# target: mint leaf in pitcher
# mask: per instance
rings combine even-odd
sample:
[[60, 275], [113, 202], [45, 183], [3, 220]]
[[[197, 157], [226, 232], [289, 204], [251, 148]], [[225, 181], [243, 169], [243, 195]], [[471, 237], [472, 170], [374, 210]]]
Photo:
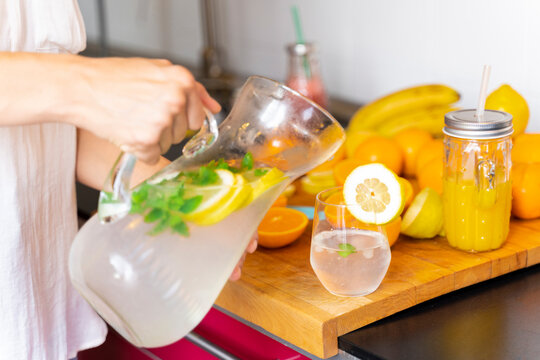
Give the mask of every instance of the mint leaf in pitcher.
[[182, 213], [187, 214], [192, 212], [199, 206], [202, 201], [203, 197], [202, 195], [198, 195], [187, 199], [184, 199], [184, 202], [180, 210]]
[[241, 163], [242, 170], [249, 170], [253, 169], [254, 163], [253, 155], [249, 152], [247, 152], [244, 156]]

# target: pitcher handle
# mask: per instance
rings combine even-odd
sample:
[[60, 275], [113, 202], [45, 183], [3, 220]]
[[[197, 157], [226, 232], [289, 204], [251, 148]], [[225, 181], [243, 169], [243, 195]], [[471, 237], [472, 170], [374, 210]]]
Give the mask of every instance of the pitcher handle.
[[[130, 181], [136, 161], [134, 154], [121, 152], [116, 160], [104, 183], [103, 189], [100, 193], [98, 204], [98, 217], [101, 223], [110, 223], [118, 220], [126, 216], [131, 211], [131, 196]], [[214, 144], [219, 136], [217, 122], [214, 116], [208, 109], [204, 108], [206, 117], [200, 131], [187, 142], [183, 148], [183, 156], [190, 158], [199, 154], [207, 149]]]

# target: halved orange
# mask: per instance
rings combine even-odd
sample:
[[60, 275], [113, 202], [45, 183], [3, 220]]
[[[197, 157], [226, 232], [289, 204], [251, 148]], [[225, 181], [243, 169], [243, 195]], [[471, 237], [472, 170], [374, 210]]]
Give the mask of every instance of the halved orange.
[[263, 247], [270, 248], [278, 248], [290, 244], [299, 238], [305, 230], [309, 221], [307, 216], [300, 211], [284, 207], [271, 207], [268, 211], [258, 227], [258, 244]]
[[272, 207], [286, 207], [287, 205], [288, 199], [284, 194], [280, 195], [272, 205]]

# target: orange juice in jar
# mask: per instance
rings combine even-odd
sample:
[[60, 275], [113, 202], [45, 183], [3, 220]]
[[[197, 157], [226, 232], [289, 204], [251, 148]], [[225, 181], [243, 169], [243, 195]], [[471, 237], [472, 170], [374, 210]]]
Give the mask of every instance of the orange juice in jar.
[[475, 117], [475, 110], [459, 110], [446, 114], [444, 131], [445, 135], [445, 157], [443, 187], [443, 204], [445, 233], [450, 245], [459, 249], [472, 252], [488, 251], [501, 247], [508, 236], [511, 204], [511, 153], [512, 115], [499, 111], [485, 110], [484, 117], [480, 122]]

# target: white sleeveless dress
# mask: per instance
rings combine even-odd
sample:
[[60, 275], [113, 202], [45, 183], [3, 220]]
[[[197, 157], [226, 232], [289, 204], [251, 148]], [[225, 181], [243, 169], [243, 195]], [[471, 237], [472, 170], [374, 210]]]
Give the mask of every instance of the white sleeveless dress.
[[[75, 357], [80, 350], [97, 346], [104, 341], [107, 329], [104, 323], [72, 286], [68, 274], [67, 263], [70, 245], [77, 231], [77, 223], [75, 191], [76, 130], [72, 125], [58, 123], [48, 123], [39, 125], [0, 127], [0, 359], [18, 360], [57, 359], [62, 360]], [[86, 39], [83, 22], [76, 0], [0, 0], [0, 51], [18, 51], [58, 53], [63, 52], [76, 53], [84, 49]]]

